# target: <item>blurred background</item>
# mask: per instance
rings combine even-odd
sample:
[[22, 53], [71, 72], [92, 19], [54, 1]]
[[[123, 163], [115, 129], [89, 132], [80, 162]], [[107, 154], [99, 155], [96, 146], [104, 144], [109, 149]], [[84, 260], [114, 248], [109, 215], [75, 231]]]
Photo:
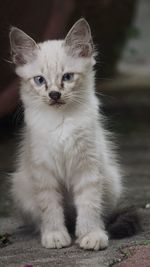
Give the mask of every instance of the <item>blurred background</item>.
[[150, 144], [149, 140], [150, 128], [150, 35], [149, 31], [150, 27], [150, 0], [81, 0], [29, 0], [31, 1], [19, 0], [0, 0], [0, 216], [9, 216], [10, 204], [8, 193], [9, 183], [8, 175], [14, 168], [14, 164], [16, 157], [16, 149], [18, 142], [18, 133], [22, 125], [23, 119], [23, 108], [19, 99], [19, 93], [18, 80], [15, 75], [13, 67], [11, 63], [8, 37], [10, 26], [13, 25], [20, 28], [36, 40], [37, 42], [55, 38], [64, 38], [67, 32], [76, 20], [82, 17], [86, 18], [91, 26], [94, 42], [99, 52], [97, 67], [97, 95], [103, 100], [102, 112], [107, 115], [108, 119], [106, 126], [115, 132], [121, 158], [121, 162], [125, 171], [126, 181], [128, 189], [128, 194], [127, 199], [135, 205], [144, 206], [150, 199], [149, 193], [150, 191], [149, 174], [150, 166]]

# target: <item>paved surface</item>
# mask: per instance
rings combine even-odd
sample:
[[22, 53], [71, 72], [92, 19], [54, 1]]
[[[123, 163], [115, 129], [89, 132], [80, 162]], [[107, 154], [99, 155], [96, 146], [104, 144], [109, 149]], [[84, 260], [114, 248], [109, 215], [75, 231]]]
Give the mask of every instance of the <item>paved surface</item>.
[[[1, 135], [0, 141], [0, 267], [22, 267], [26, 264], [31, 264], [35, 267], [53, 267], [57, 266], [68, 267], [107, 267], [117, 264], [131, 255], [127, 251], [136, 246], [142, 245], [144, 257], [146, 257], [145, 250], [149, 252], [150, 246], [150, 158], [150, 144], [149, 140], [150, 132], [150, 119], [148, 115], [150, 110], [150, 103], [142, 99], [148, 99], [149, 94], [140, 97], [133, 101], [133, 94], [122, 94], [122, 97], [119, 94], [112, 96], [112, 91], [107, 98], [107, 106], [106, 110], [109, 115], [109, 122], [110, 128], [113, 128], [117, 134], [117, 141], [120, 147], [119, 151], [123, 168], [125, 173], [125, 184], [126, 190], [122, 204], [123, 206], [134, 205], [140, 209], [143, 231], [134, 237], [120, 240], [110, 240], [110, 244], [107, 250], [96, 252], [80, 250], [73, 242], [69, 248], [58, 250], [51, 250], [42, 248], [40, 242], [39, 236], [28, 231], [25, 227], [20, 227], [19, 221], [13, 216], [13, 211], [12, 202], [9, 197], [9, 190], [10, 182], [7, 173], [13, 169], [12, 163], [15, 159], [15, 154], [17, 145], [16, 138], [9, 136]], [[147, 263], [143, 261], [142, 267], [146, 267], [150, 266], [149, 257]], [[12, 236], [1, 236], [6, 233]], [[131, 265], [119, 265], [119, 267], [129, 266]], [[135, 262], [133, 258], [128, 262]], [[6, 241], [6, 246], [1, 246]], [[115, 103], [110, 107], [109, 103]], [[132, 266], [137, 267], [136, 262]], [[139, 251], [135, 253], [140, 253]]]
[[116, 267], [142, 267], [140, 266], [149, 267], [150, 265], [150, 247], [149, 245], [141, 246], [143, 245], [139, 246], [127, 248], [121, 251], [126, 259], [121, 262], [121, 263], [116, 265]]

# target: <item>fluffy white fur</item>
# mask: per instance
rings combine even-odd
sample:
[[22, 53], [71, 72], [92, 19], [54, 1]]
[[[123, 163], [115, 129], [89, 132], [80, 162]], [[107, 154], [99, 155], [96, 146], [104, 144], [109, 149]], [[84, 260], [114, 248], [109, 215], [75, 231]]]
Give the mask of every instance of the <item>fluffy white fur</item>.
[[[105, 231], [104, 225], [102, 217], [107, 215], [115, 206], [121, 193], [121, 182], [120, 175], [112, 149], [112, 144], [107, 141], [107, 133], [103, 128], [102, 119], [99, 113], [99, 104], [94, 91], [94, 74], [93, 67], [94, 63], [93, 48], [89, 25], [84, 19], [80, 19], [73, 27], [67, 36], [65, 40], [61, 40], [47, 41], [43, 43], [37, 44], [28, 36], [20, 30], [16, 28], [11, 29], [10, 37], [13, 60], [16, 65], [16, 72], [21, 79], [21, 98], [23, 102], [25, 110], [25, 124], [20, 152], [19, 153], [17, 169], [13, 176], [12, 187], [12, 192], [16, 203], [23, 212], [27, 213], [40, 225], [42, 245], [47, 248], [59, 248], [71, 245], [71, 240], [64, 221], [63, 200], [62, 187], [66, 187], [72, 195], [77, 210], [76, 231], [77, 242], [81, 248], [98, 250], [107, 247], [108, 243], [108, 237]], [[65, 104], [61, 104], [57, 103], [53, 105], [48, 95], [52, 91], [57, 91], [61, 92], [61, 99]], [[35, 83], [33, 77], [42, 75], [48, 83], [39, 87]], [[65, 81], [62, 87], [62, 77], [64, 73], [74, 73], [72, 81]]]

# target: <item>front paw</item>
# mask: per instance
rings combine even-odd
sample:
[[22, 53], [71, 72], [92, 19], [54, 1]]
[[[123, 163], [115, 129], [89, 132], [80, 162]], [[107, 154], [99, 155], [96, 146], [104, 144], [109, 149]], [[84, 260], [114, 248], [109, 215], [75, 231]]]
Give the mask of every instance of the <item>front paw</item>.
[[88, 233], [82, 237], [77, 240], [77, 242], [81, 248], [86, 249], [96, 250], [100, 250], [105, 249], [108, 245], [108, 237], [104, 231], [100, 229], [101, 230], [92, 231]]
[[42, 234], [42, 241], [41, 239], [42, 245], [46, 248], [61, 248], [69, 246], [71, 243], [71, 239], [67, 231], [65, 230], [61, 230], [63, 231], [55, 231], [49, 232], [47, 231]]

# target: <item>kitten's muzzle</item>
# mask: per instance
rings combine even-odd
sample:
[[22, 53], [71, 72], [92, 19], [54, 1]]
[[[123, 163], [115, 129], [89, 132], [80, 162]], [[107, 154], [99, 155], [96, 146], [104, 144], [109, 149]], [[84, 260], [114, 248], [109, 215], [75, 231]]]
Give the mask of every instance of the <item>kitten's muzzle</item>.
[[49, 96], [52, 100], [57, 101], [61, 98], [61, 93], [57, 91], [51, 91], [49, 94]]

